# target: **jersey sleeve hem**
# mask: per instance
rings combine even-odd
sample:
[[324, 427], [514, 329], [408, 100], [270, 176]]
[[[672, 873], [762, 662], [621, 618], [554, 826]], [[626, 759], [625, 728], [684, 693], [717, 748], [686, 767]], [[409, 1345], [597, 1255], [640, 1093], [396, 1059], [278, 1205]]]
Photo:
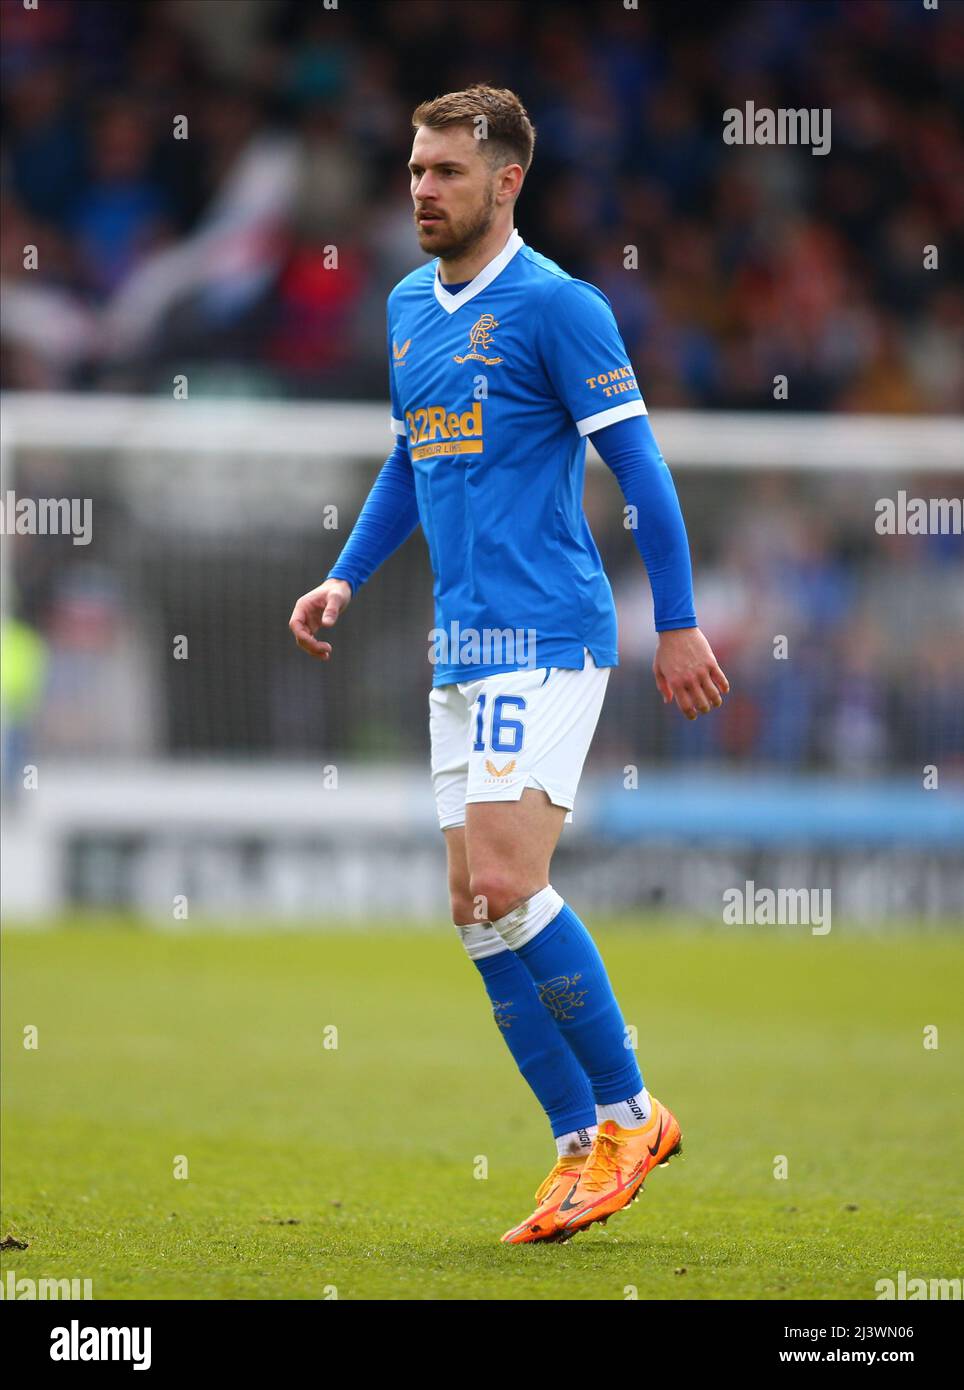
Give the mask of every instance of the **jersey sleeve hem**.
[[579, 435], [583, 437], [624, 419], [634, 416], [648, 414], [644, 400], [638, 399], [623, 403], [619, 405], [583, 418], [575, 422]]
[[392, 433], [405, 437], [407, 433], [405, 424], [404, 422], [393, 417], [391, 417], [390, 421]]

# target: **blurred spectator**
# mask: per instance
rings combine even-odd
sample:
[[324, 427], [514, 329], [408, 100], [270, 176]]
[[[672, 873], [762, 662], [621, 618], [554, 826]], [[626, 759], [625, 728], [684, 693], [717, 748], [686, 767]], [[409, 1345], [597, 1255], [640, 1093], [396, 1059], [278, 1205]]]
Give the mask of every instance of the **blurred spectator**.
[[24, 764], [29, 761], [33, 734], [33, 723], [40, 705], [48, 664], [48, 647], [41, 635], [27, 623], [11, 616], [0, 623], [0, 727], [2, 731], [2, 789], [4, 793], [23, 784]]
[[[3, 205], [18, 212], [17, 242], [44, 248], [36, 270], [4, 256], [5, 302], [3, 385], [149, 390], [185, 357], [215, 367], [241, 358], [277, 394], [383, 396], [384, 299], [395, 280], [422, 261], [413, 232], [406, 169], [415, 101], [478, 79], [517, 87], [538, 129], [536, 156], [517, 214], [523, 237], [570, 272], [601, 285], [612, 302], [651, 406], [779, 409], [773, 378], [787, 376], [786, 406], [793, 410], [957, 411], [964, 395], [961, 277], [952, 257], [964, 210], [964, 142], [949, 112], [964, 49], [961, 12], [887, 0], [738, 0], [674, 6], [487, 0], [485, 4], [383, 0], [329, 10], [301, 0], [92, 0], [25, 13], [19, 0], [0, 0], [4, 32]], [[804, 147], [726, 146], [722, 139], [723, 111], [752, 98], [758, 106], [831, 107], [833, 143], [824, 157]], [[924, 269], [924, 246], [938, 247], [939, 269]], [[172, 139], [177, 115], [189, 119], [189, 139]], [[626, 247], [638, 248], [638, 269], [627, 268]], [[335, 245], [338, 266], [326, 264], [324, 248]]]
[[83, 283], [93, 299], [105, 299], [126, 280], [151, 251], [157, 249], [170, 233], [170, 207], [164, 189], [150, 176], [152, 134], [135, 100], [112, 98], [103, 105], [92, 126], [91, 178], [77, 190], [65, 221], [75, 246]]

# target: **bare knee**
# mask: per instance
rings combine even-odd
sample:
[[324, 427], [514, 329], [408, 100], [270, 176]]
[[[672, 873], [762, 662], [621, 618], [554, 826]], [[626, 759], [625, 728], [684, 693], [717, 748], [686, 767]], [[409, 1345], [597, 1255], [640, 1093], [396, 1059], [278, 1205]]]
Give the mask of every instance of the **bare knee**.
[[465, 926], [477, 921], [483, 921], [487, 920], [484, 914], [480, 914], [479, 907], [466, 889], [450, 889], [450, 900], [452, 920], [456, 926]]
[[517, 877], [497, 869], [487, 869], [472, 874], [470, 880], [470, 890], [475, 912], [483, 912], [479, 920], [497, 921], [531, 894], [520, 890], [520, 882]]
[[484, 912], [480, 912], [479, 904], [472, 897], [467, 866], [450, 866], [448, 885], [452, 919], [455, 926], [465, 926], [474, 922], [486, 920]]

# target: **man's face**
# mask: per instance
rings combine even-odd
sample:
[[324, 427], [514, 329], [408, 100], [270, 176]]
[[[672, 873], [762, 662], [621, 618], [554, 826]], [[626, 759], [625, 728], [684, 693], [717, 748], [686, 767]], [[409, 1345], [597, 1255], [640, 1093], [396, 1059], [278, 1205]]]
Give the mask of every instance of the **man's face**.
[[437, 129], [421, 126], [415, 132], [410, 165], [414, 215], [421, 249], [444, 260], [459, 258], [471, 249], [490, 230], [496, 209], [496, 173], [484, 156], [471, 130], [462, 126]]

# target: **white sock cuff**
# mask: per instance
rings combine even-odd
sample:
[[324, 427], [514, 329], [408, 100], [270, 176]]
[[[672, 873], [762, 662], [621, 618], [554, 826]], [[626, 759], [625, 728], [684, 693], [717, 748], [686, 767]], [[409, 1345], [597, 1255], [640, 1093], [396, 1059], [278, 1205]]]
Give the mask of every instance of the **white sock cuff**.
[[564, 904], [564, 899], [548, 884], [544, 889], [518, 905], [503, 917], [492, 924], [506, 945], [513, 950], [518, 950], [532, 939], [556, 917]]
[[569, 1157], [577, 1155], [587, 1156], [598, 1130], [598, 1123], [593, 1123], [587, 1127], [556, 1137], [557, 1155], [561, 1157]]
[[493, 924], [488, 922], [474, 922], [467, 925], [457, 925], [455, 929], [459, 932], [463, 944], [470, 959], [479, 960], [498, 954], [508, 948]]

